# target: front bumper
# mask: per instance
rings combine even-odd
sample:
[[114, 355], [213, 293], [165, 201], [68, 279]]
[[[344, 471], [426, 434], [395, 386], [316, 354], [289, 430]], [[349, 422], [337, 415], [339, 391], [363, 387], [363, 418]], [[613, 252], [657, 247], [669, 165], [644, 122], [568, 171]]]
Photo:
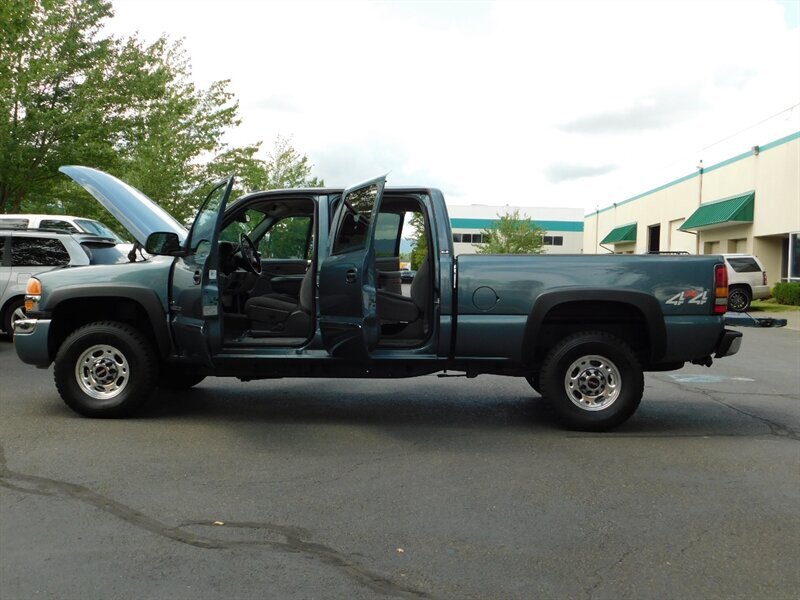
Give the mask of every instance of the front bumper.
[[725, 329], [722, 337], [716, 349], [715, 358], [719, 358], [735, 354], [740, 350], [742, 339], [742, 333], [740, 332]]
[[13, 339], [16, 352], [20, 359], [25, 363], [34, 365], [40, 368], [47, 368], [52, 363], [49, 353], [49, 337], [50, 319], [23, 319], [16, 322]]

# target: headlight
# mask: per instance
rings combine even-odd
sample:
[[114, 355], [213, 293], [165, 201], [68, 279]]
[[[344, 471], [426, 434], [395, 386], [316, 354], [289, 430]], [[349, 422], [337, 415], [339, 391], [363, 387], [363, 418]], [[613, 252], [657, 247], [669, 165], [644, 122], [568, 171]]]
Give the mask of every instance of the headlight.
[[30, 278], [27, 284], [24, 305], [25, 313], [36, 312], [38, 309], [41, 296], [41, 282], [35, 278]]

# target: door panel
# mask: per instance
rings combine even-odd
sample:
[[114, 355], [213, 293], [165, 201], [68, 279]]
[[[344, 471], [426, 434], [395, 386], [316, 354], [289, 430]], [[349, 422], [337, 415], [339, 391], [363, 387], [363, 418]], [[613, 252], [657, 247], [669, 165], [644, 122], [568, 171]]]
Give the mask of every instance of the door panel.
[[375, 224], [385, 183], [385, 177], [380, 177], [345, 190], [335, 216], [330, 254], [322, 263], [319, 275], [319, 289], [320, 327], [325, 348], [334, 356], [366, 359], [377, 344], [379, 335], [379, 326], [376, 307], [376, 270], [374, 244]]
[[250, 295], [256, 296], [271, 293], [277, 293], [293, 295], [297, 296], [305, 273], [309, 265], [309, 261], [304, 259], [262, 259], [262, 273]]

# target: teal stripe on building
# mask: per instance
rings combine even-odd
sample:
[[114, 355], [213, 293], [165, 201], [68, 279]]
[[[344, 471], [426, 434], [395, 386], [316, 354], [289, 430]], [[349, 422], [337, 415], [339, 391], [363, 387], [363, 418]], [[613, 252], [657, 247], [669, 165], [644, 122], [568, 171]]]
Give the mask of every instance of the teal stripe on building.
[[[590, 213], [585, 216], [589, 217], [595, 216], [620, 206], [637, 200], [699, 176], [699, 170], [674, 180], [645, 192]], [[752, 151], [748, 151], [703, 169], [703, 173], [708, 173], [742, 160], [752, 157], [753, 155]], [[776, 140], [759, 146], [759, 152], [763, 152], [792, 141], [800, 137], [800, 132], [796, 132]]]
[[[536, 220], [531, 219], [532, 223], [546, 231], [553, 232], [583, 232], [584, 228], [583, 221]], [[450, 218], [451, 229], [465, 229], [484, 230], [489, 229], [499, 222], [500, 219]]]

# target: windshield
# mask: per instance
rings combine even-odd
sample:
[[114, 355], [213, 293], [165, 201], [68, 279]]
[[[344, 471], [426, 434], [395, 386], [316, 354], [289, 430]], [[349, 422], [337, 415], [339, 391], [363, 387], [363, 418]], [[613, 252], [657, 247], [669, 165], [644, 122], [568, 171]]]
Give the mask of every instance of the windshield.
[[98, 221], [83, 219], [76, 219], [75, 224], [79, 226], [83, 232], [113, 239], [118, 242], [126, 242], [122, 238], [102, 223]]

